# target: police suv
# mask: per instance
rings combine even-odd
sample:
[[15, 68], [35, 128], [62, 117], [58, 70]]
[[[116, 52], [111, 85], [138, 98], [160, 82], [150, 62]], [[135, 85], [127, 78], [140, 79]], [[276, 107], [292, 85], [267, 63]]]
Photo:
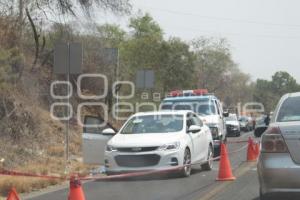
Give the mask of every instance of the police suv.
[[214, 95], [209, 93], [206, 89], [198, 89], [194, 90], [188, 90], [178, 91], [180, 90], [173, 91], [164, 99], [161, 105], [161, 110], [191, 110], [199, 115], [202, 120], [210, 128], [214, 142], [215, 155], [219, 155], [220, 147], [220, 142], [224, 141], [226, 137], [226, 130], [225, 119], [228, 115], [228, 113], [223, 111], [220, 100]]

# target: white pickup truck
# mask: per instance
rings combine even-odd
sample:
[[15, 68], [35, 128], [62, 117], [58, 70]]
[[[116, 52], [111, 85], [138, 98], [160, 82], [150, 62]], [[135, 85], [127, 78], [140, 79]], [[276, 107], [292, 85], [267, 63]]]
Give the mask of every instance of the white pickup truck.
[[162, 103], [161, 110], [191, 110], [199, 115], [203, 122], [205, 122], [207, 126], [209, 126], [211, 130], [212, 136], [214, 140], [214, 145], [215, 155], [219, 155], [220, 149], [220, 142], [225, 140], [226, 136], [226, 130], [225, 119], [228, 115], [228, 113], [224, 112], [222, 107], [221, 103], [217, 97], [213, 95], [208, 93], [206, 89], [198, 89], [196, 90], [172, 91], [169, 96], [164, 99]]

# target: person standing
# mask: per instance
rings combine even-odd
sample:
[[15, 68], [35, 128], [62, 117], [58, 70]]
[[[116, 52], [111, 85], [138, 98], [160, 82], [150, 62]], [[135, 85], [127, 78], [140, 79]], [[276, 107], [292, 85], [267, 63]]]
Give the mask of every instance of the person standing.
[[267, 114], [266, 118], [264, 120], [265, 125], [266, 123], [266, 126], [269, 126], [270, 122], [270, 114]]

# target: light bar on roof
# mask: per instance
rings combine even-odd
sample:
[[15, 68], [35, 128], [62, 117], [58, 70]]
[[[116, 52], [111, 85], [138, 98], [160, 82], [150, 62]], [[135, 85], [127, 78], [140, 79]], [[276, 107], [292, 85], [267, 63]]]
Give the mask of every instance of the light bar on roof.
[[172, 97], [183, 96], [183, 95], [182, 91], [178, 90], [174, 90], [176, 91], [171, 91], [169, 95], [170, 96]]
[[197, 90], [193, 90], [193, 93], [196, 95], [203, 95], [208, 94], [208, 90], [206, 89], [195, 89]]
[[194, 94], [193, 91], [194, 90], [183, 90], [183, 95], [189, 95]]
[[179, 90], [171, 91], [169, 95], [167, 95], [171, 97], [186, 96], [199, 96], [206, 95], [208, 94], [208, 90], [206, 89], [197, 89], [193, 90]]

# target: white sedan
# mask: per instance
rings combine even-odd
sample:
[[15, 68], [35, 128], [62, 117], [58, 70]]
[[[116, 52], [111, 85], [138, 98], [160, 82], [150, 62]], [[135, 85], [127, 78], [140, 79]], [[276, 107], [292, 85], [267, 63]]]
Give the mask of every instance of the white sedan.
[[[138, 113], [130, 117], [117, 134], [112, 139], [108, 141], [105, 152], [105, 167], [107, 174], [111, 174], [138, 171], [164, 169], [171, 167], [178, 167], [180, 174], [185, 177], [190, 176], [192, 166], [188, 164], [200, 164], [204, 170], [212, 170], [213, 144], [212, 136], [210, 130], [200, 119], [196, 114], [190, 111], [161, 111], [157, 112]], [[104, 129], [103, 134], [111, 134], [115, 131], [111, 129]]]

